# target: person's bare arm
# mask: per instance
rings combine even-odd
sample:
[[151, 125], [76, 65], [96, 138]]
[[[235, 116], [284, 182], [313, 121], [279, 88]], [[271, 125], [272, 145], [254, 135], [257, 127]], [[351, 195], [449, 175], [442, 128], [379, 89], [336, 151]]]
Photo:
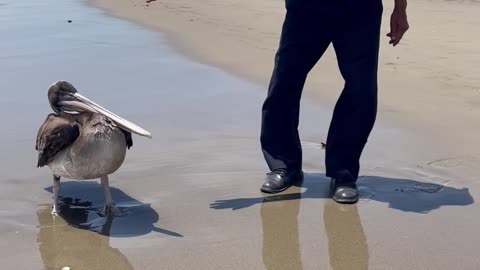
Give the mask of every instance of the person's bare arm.
[[406, 11], [407, 7], [407, 0], [395, 0], [395, 6], [392, 14], [390, 20], [390, 31], [387, 35], [390, 39], [389, 43], [394, 46], [398, 45], [400, 41], [405, 33], [409, 28]]

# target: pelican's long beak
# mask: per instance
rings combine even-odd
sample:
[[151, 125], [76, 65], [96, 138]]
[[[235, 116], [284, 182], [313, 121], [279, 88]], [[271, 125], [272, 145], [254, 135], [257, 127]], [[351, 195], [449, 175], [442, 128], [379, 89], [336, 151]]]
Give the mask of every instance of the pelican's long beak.
[[152, 136], [150, 132], [127, 120], [113, 113], [94, 102], [82, 95], [75, 93], [71, 95], [77, 100], [71, 101], [63, 101], [59, 102], [61, 105], [69, 107], [75, 107], [80, 110], [76, 111], [90, 111], [99, 113], [107, 117], [116, 123], [120, 127], [128, 131], [145, 137], [152, 138]]

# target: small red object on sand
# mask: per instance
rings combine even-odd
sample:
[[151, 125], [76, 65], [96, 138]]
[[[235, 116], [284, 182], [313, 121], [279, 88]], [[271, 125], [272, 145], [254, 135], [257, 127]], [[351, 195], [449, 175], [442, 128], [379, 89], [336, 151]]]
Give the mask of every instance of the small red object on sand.
[[157, 0], [147, 0], [144, 2], [149, 3]]

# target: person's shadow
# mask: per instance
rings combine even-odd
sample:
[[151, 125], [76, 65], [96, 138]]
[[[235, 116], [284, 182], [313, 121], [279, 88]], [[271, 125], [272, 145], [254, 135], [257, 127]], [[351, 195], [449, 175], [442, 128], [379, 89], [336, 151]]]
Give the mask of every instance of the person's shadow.
[[[104, 195], [101, 187], [96, 181], [66, 181], [61, 183], [61, 188], [59, 200], [60, 213], [60, 217], [64, 219], [67, 224], [76, 228], [95, 232], [102, 235], [112, 237], [132, 237], [145, 235], [151, 232], [156, 232], [175, 237], [183, 237], [181, 234], [165, 229], [154, 227], [159, 219], [159, 215], [149, 204], [145, 204], [129, 196], [117, 188], [110, 187], [112, 196], [121, 213], [119, 217], [106, 217], [100, 214], [101, 210], [104, 205]], [[52, 186], [45, 189], [52, 193]]]
[[[361, 195], [361, 200], [370, 200], [388, 203], [389, 207], [395, 209], [407, 212], [426, 214], [443, 206], [464, 206], [472, 204], [474, 200], [470, 193], [468, 188], [461, 188], [459, 189], [440, 184], [423, 182], [407, 179], [400, 179], [375, 176], [363, 176], [357, 181]], [[281, 194], [268, 196], [269, 200], [277, 200], [315, 199], [330, 198], [329, 189], [330, 183], [330, 179], [323, 174], [305, 174], [304, 181], [295, 186], [301, 186], [306, 189], [303, 193], [299, 192], [285, 194]], [[250, 198], [239, 198], [223, 200], [217, 200], [209, 206], [213, 209], [229, 209], [236, 210], [263, 203], [265, 196]]]
[[[262, 252], [264, 265], [269, 270], [303, 270], [299, 237], [298, 215], [301, 200], [310, 199], [329, 198], [330, 180], [321, 174], [306, 174], [303, 182], [295, 185], [287, 191], [280, 194], [251, 198], [241, 198], [226, 200], [217, 200], [209, 206], [214, 209], [229, 209], [236, 210], [250, 207], [257, 204], [261, 205], [260, 212], [262, 224], [263, 238]], [[380, 177], [362, 177], [358, 182], [362, 197], [362, 200], [369, 199], [388, 203], [391, 208], [409, 212], [413, 212], [425, 214], [432, 210], [448, 205], [462, 206], [472, 204], [473, 200], [467, 188], [458, 189], [438, 184], [428, 183], [405, 179], [396, 179]], [[328, 241], [329, 259], [330, 269], [336, 270], [351, 269], [368, 270], [369, 255], [367, 241], [356, 205], [343, 205], [327, 200], [324, 205], [324, 225]], [[302, 187], [306, 189], [303, 193]]]

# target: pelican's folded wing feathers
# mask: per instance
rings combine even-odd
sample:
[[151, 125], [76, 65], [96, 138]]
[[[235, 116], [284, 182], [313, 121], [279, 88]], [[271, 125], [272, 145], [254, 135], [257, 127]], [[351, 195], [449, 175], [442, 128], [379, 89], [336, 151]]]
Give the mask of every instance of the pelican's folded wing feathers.
[[80, 133], [78, 124], [74, 121], [55, 114], [50, 114], [40, 128], [37, 135], [36, 145], [36, 149], [38, 152], [38, 162], [37, 167], [41, 167], [49, 164], [59, 152], [69, 146], [76, 140]]

